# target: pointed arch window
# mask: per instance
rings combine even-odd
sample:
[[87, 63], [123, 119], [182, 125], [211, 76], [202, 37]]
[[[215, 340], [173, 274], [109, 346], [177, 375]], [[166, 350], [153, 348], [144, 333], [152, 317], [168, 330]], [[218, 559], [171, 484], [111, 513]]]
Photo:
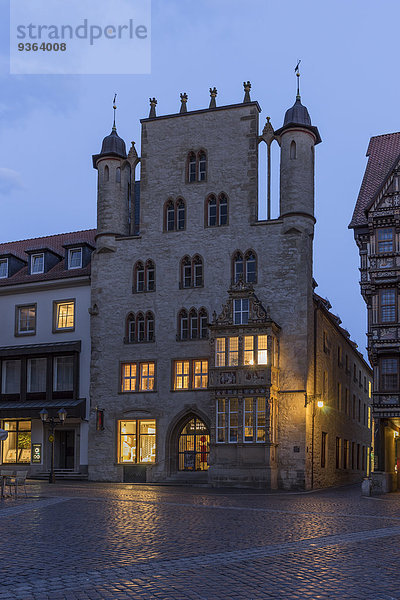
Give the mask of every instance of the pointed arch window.
[[133, 276], [133, 292], [137, 293], [153, 291], [155, 290], [155, 265], [152, 260], [148, 259], [144, 264], [143, 261], [137, 261], [134, 267]]
[[203, 259], [198, 255], [196, 255], [192, 258], [186, 256], [181, 260], [180, 275], [180, 287], [182, 288], [203, 287]]
[[193, 257], [193, 287], [201, 287], [203, 284], [203, 262], [201, 257], [197, 255]]
[[243, 256], [242, 252], [238, 251], [234, 254], [233, 259], [232, 272], [233, 270], [233, 282], [236, 283], [240, 280], [242, 280], [247, 283], [257, 283], [257, 258], [255, 252], [252, 250], [248, 250]]
[[104, 181], [107, 182], [109, 181], [109, 168], [107, 164], [104, 169]]
[[197, 181], [202, 182], [206, 181], [207, 177], [207, 154], [205, 150], [201, 150], [197, 152], [190, 151], [187, 158], [187, 172], [186, 179], [188, 183], [193, 183]]
[[155, 338], [155, 335], [154, 316], [152, 312], [148, 311], [146, 314], [145, 325], [146, 340], [149, 342], [153, 342]]
[[205, 215], [205, 222], [206, 226], [211, 227], [227, 225], [228, 223], [228, 201], [227, 197], [224, 193], [220, 193], [218, 198], [213, 194], [209, 195], [206, 200]]
[[135, 266], [134, 273], [134, 288], [136, 292], [144, 292], [145, 290], [145, 271], [143, 263], [140, 261], [138, 261]]
[[183, 288], [188, 288], [192, 287], [192, 262], [190, 258], [191, 257], [184, 257], [181, 262], [181, 283]]
[[121, 169], [119, 166], [116, 170], [116, 182], [119, 183], [121, 182]]
[[255, 253], [252, 251], [247, 251], [245, 255], [245, 267], [246, 283], [257, 283], [257, 263]]
[[188, 181], [189, 183], [197, 181], [196, 180], [196, 165], [197, 161], [196, 160], [196, 156], [194, 152], [190, 152], [189, 154], [188, 161]]
[[133, 313], [129, 313], [126, 320], [126, 328], [125, 343], [133, 344], [134, 343], [151, 342], [155, 341], [155, 322], [153, 313], [149, 311], [144, 315], [141, 311], [136, 315]]
[[176, 339], [180, 341], [199, 339], [208, 339], [208, 314], [206, 309], [202, 308], [199, 310], [192, 308], [189, 312], [185, 309], [181, 310], [178, 315], [178, 329]]
[[296, 142], [294, 141], [292, 141], [290, 145], [290, 159], [296, 159]]
[[183, 198], [179, 198], [174, 202], [171, 198], [167, 201], [164, 207], [164, 231], [181, 231], [185, 229], [186, 225], [186, 209], [185, 202]]
[[233, 261], [233, 279], [234, 283], [237, 283], [241, 278], [243, 281], [243, 274], [244, 262], [242, 253], [239, 251], [234, 254]]
[[206, 179], [207, 164], [207, 160], [206, 155], [204, 151], [200, 151], [198, 154], [198, 180], [201, 181], [205, 181]]

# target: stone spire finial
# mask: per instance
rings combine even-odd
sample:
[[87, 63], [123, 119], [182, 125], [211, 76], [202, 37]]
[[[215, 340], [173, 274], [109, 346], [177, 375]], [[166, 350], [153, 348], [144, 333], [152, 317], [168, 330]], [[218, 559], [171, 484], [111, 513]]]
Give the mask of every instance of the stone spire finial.
[[186, 113], [187, 111], [187, 106], [188, 96], [186, 92], [180, 94], [181, 104], [180, 113]]
[[267, 144], [270, 144], [274, 138], [274, 130], [271, 123], [270, 122], [270, 117], [265, 118], [267, 119], [265, 125], [263, 129], [262, 136], [261, 136]]
[[245, 94], [244, 98], [243, 103], [246, 103], [251, 102], [250, 93], [251, 85], [250, 81], [246, 81], [248, 82], [243, 82], [243, 83]]
[[157, 100], [153, 97], [154, 98], [149, 98], [150, 105], [150, 109], [149, 118], [155, 118], [156, 116], [156, 110]]
[[211, 97], [209, 106], [210, 110], [212, 108], [216, 108], [216, 101], [217, 91], [216, 87], [212, 88], [210, 86], [210, 97]]
[[128, 154], [128, 159], [137, 159], [138, 157], [138, 155], [135, 147], [135, 143], [133, 140], [131, 143], [131, 147]]

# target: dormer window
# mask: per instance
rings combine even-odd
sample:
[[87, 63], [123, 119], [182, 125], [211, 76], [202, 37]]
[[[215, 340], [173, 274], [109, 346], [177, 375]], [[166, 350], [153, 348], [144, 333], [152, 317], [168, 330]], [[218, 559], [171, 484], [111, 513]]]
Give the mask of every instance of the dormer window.
[[41, 254], [32, 254], [31, 257], [31, 274], [39, 274], [44, 273], [44, 253], [39, 253]]
[[4, 259], [0, 259], [0, 278], [7, 278], [8, 276], [8, 259], [6, 258]]
[[68, 269], [75, 269], [82, 268], [82, 248], [73, 248], [68, 251]]

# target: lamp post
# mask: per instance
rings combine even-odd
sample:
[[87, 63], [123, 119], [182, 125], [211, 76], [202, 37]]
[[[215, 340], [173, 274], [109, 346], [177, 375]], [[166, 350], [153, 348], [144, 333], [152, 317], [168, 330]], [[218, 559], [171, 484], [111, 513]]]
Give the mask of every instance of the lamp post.
[[47, 422], [48, 423], [50, 430], [49, 440], [51, 444], [51, 467], [49, 477], [49, 483], [55, 483], [54, 460], [54, 444], [55, 440], [54, 433], [56, 425], [63, 425], [65, 421], [67, 415], [67, 411], [63, 408], [57, 412], [59, 418], [58, 420], [53, 417], [49, 417], [48, 412], [44, 409], [41, 410], [39, 414], [44, 426]]
[[314, 449], [315, 427], [316, 405], [320, 409], [324, 408], [324, 403], [321, 398], [321, 394], [309, 395], [305, 394], [305, 407], [312, 403], [312, 428], [311, 451], [311, 489], [315, 488], [314, 487]]

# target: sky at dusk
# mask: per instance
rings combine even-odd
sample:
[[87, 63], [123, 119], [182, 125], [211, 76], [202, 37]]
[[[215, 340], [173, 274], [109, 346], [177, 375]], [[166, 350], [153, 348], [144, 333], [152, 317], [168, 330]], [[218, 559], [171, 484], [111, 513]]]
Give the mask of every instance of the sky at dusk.
[[9, 2], [0, 0], [1, 89], [0, 104], [0, 242], [96, 227], [96, 172], [92, 169], [91, 155], [100, 151], [102, 138], [111, 130], [113, 93], [118, 92], [118, 131], [129, 147], [133, 139], [140, 150], [139, 118], [148, 117], [150, 96], [158, 99], [157, 114], [176, 113], [180, 108], [179, 93], [188, 92], [188, 110], [208, 107], [210, 85], [218, 88], [217, 104], [224, 105], [243, 101], [243, 80], [252, 82], [251, 98], [261, 104], [261, 129], [268, 115], [275, 129], [282, 125], [285, 111], [295, 100], [295, 64], [301, 58], [301, 99], [308, 108], [314, 125], [318, 126], [323, 141], [316, 149], [316, 229], [314, 255], [317, 292], [331, 301], [334, 310], [364, 353], [366, 342], [366, 309], [359, 292], [358, 252], [348, 227], [366, 164], [365, 154], [370, 136], [398, 131], [399, 78], [397, 73], [399, 0], [349, 0], [321, 1], [217, 0], [152, 0], [152, 66], [150, 75], [9, 75]]

